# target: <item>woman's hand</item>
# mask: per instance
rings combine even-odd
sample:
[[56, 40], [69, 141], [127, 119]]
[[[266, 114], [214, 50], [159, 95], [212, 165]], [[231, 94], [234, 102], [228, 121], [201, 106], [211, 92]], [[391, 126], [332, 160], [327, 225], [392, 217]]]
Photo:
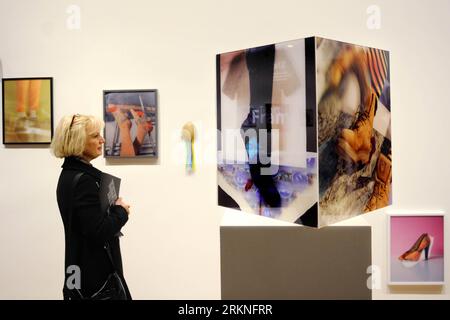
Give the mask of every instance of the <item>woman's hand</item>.
[[131, 139], [131, 135], [130, 130], [132, 125], [126, 114], [122, 110], [126, 105], [121, 105], [109, 104], [108, 107], [107, 112], [109, 112], [113, 115], [116, 122], [119, 128], [120, 134], [120, 141], [121, 145], [120, 150], [120, 156], [129, 157], [135, 157], [135, 151]]
[[142, 145], [146, 134], [151, 132], [153, 130], [153, 126], [151, 121], [147, 121], [145, 118], [145, 114], [139, 115], [135, 110], [131, 109], [130, 111], [136, 123], [137, 127], [137, 131], [136, 138], [140, 148], [141, 144]]
[[108, 108], [114, 117], [121, 131], [121, 133], [125, 131], [126, 132], [130, 131], [131, 126], [131, 122], [126, 115], [122, 111], [123, 105], [116, 105], [110, 104]]
[[129, 216], [130, 213], [130, 205], [126, 204], [122, 199], [120, 196], [116, 201], [115, 204], [116, 205], [122, 206], [126, 211]]

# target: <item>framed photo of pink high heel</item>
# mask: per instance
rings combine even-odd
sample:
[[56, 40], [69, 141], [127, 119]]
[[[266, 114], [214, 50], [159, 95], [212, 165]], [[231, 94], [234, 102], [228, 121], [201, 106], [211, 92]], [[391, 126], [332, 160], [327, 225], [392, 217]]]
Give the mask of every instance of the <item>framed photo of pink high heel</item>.
[[444, 223], [445, 217], [442, 212], [431, 212], [429, 213], [405, 214], [390, 214], [388, 217], [388, 285], [444, 285]]
[[103, 90], [103, 96], [104, 106], [103, 106], [105, 126], [104, 135], [105, 139], [104, 150], [105, 157], [110, 158], [157, 157], [158, 144], [157, 143], [157, 129], [158, 125], [157, 116], [157, 90]]

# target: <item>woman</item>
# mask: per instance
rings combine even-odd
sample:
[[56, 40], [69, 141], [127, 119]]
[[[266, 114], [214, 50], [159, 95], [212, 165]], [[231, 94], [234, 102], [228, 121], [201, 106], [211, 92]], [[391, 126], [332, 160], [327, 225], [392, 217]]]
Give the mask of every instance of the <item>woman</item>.
[[100, 133], [104, 122], [92, 116], [78, 115], [64, 117], [57, 126], [51, 146], [54, 155], [59, 158], [64, 158], [63, 168], [59, 178], [57, 189], [57, 201], [64, 225], [66, 239], [65, 244], [65, 270], [64, 299], [75, 299], [79, 297], [78, 290], [85, 298], [90, 297], [100, 289], [114, 269], [104, 244], [109, 246], [114, 266], [122, 281], [128, 298], [132, 299], [123, 276], [122, 263], [118, 235], [123, 225], [127, 222], [130, 208], [121, 198], [117, 199], [114, 205], [110, 208], [109, 213], [101, 212], [100, 207], [99, 189], [102, 172], [92, 166], [91, 161], [102, 154], [102, 147], [104, 140]]

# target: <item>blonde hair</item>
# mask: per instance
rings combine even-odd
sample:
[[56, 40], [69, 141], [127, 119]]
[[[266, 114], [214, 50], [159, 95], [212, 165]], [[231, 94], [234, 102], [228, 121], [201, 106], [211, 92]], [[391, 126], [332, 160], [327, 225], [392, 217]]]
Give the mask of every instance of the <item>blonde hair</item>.
[[58, 158], [63, 158], [71, 156], [82, 156], [84, 151], [89, 131], [101, 130], [105, 123], [100, 119], [94, 116], [77, 114], [63, 117], [56, 128], [55, 133], [50, 146], [52, 153]]

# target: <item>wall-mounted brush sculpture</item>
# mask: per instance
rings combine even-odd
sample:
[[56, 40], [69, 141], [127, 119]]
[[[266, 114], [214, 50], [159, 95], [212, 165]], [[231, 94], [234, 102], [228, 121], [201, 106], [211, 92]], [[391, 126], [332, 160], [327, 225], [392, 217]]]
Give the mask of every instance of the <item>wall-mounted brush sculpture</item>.
[[185, 142], [186, 148], [186, 171], [187, 173], [191, 173], [195, 172], [195, 155], [194, 151], [195, 135], [195, 127], [192, 122], [188, 122], [183, 126], [182, 131], [182, 138]]

